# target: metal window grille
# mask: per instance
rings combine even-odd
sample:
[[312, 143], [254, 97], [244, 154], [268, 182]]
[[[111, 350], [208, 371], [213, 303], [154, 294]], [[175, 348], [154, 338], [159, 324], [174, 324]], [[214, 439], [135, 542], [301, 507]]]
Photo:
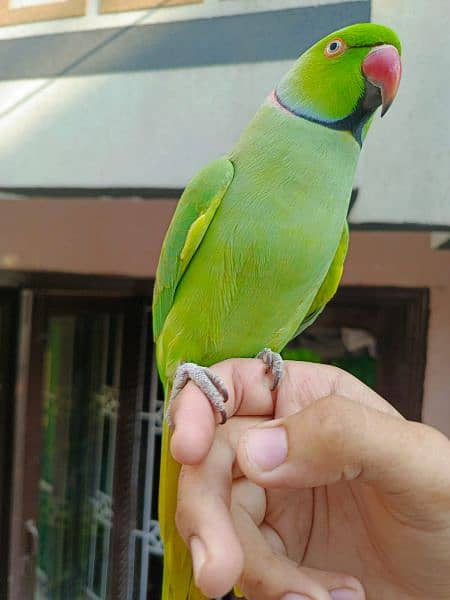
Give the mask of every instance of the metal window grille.
[[119, 399], [123, 320], [121, 316], [101, 315], [94, 317], [57, 317], [50, 320], [50, 340], [47, 353], [42, 425], [44, 442], [41, 459], [41, 470], [39, 486], [39, 514], [37, 523], [39, 535], [39, 557], [36, 570], [35, 600], [58, 599], [69, 596], [74, 599], [106, 600], [108, 596], [111, 537], [113, 522], [113, 492]]
[[104, 333], [106, 337], [104, 344], [106, 349], [102, 362], [102, 376], [103, 382], [99, 391], [95, 395], [95, 409], [97, 426], [95, 456], [95, 468], [92, 494], [89, 499], [92, 511], [90, 533], [87, 584], [85, 590], [86, 597], [92, 600], [106, 600], [108, 591], [111, 537], [113, 522], [113, 489], [117, 434], [117, 422], [119, 406], [120, 372], [122, 339], [123, 333], [123, 318], [111, 317], [106, 317], [106, 327]]
[[161, 437], [164, 401], [163, 394], [159, 381], [153, 352], [151, 367], [150, 384], [141, 410], [137, 414], [138, 424], [137, 428], [139, 444], [138, 461], [138, 489], [142, 496], [142, 501], [138, 511], [137, 527], [130, 532], [129, 553], [129, 563], [130, 567], [127, 600], [145, 600], [149, 597], [156, 598], [156, 594], [148, 595], [155, 581], [160, 579], [163, 553], [163, 548], [157, 518], [157, 494]]

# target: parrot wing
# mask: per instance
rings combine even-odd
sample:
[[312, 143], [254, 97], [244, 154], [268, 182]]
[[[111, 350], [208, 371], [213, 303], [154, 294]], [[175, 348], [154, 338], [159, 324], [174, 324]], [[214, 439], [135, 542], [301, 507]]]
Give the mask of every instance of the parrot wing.
[[234, 165], [228, 158], [222, 158], [213, 162], [200, 171], [191, 181], [183, 192], [163, 243], [155, 282], [153, 304], [153, 332], [155, 340], [159, 337], [166, 318], [172, 306], [178, 284], [200, 244], [234, 176]]
[[345, 222], [343, 232], [333, 260], [325, 277], [312, 303], [307, 315], [302, 322], [294, 337], [298, 336], [314, 322], [323, 310], [327, 304], [335, 294], [342, 276], [344, 263], [348, 248], [349, 238], [349, 232], [348, 223]]

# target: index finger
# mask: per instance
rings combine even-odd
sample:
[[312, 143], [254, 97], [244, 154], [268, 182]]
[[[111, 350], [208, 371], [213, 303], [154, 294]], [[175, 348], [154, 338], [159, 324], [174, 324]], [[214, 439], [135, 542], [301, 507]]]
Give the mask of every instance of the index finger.
[[[171, 409], [171, 417], [174, 427], [171, 443], [171, 452], [175, 460], [183, 464], [199, 464], [207, 455], [213, 442], [217, 421], [217, 417], [204, 393], [191, 381], [183, 389], [174, 400]], [[250, 416], [272, 416], [274, 412], [276, 393], [271, 391], [271, 379], [265, 375], [265, 366], [261, 360], [253, 359], [229, 359], [213, 366], [212, 370], [221, 377], [228, 391], [228, 400], [226, 404], [226, 410], [228, 419], [233, 415]]]

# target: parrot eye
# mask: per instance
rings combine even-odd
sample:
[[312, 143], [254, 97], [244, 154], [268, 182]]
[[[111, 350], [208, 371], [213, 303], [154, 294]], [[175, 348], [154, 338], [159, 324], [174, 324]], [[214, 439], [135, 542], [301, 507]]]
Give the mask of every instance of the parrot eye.
[[325, 48], [324, 52], [325, 56], [329, 58], [338, 56], [342, 54], [347, 48], [345, 43], [341, 38], [337, 38], [330, 41]]

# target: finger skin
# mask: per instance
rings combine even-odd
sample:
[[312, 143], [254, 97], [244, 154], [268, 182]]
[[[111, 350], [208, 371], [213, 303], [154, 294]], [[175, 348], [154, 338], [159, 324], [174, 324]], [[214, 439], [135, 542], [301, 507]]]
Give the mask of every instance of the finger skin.
[[[229, 399], [226, 405], [228, 418], [234, 415], [247, 416], [283, 416], [294, 413], [321, 398], [330, 394], [343, 395], [384, 412], [400, 416], [390, 405], [374, 392], [355, 378], [344, 371], [328, 365], [290, 361], [285, 361], [283, 376], [276, 390], [271, 391], [271, 378], [266, 375], [263, 361], [256, 359], [232, 359], [214, 365], [211, 369], [222, 378], [229, 392]], [[175, 427], [171, 441], [171, 451], [174, 459], [183, 464], [199, 464], [209, 452], [215, 433], [218, 419], [205, 395], [190, 381], [174, 400], [171, 410], [171, 416]]]
[[243, 549], [245, 558], [244, 567], [238, 583], [247, 600], [278, 600], [288, 593], [300, 594], [314, 600], [330, 600], [329, 590], [349, 588], [354, 592], [354, 600], [364, 600], [365, 596], [362, 586], [356, 579], [345, 574], [328, 572], [299, 566], [287, 557], [281, 540], [277, 539], [277, 533], [263, 522], [265, 514], [265, 500], [256, 498], [260, 495], [265, 496], [263, 489], [242, 478], [234, 483], [232, 494], [232, 513], [235, 527]]
[[[174, 426], [171, 442], [171, 451], [174, 458], [182, 464], [191, 465], [199, 464], [207, 455], [213, 442], [217, 424], [219, 420], [206, 397], [193, 383], [189, 382], [173, 401], [171, 412], [171, 416]], [[231, 359], [213, 366], [212, 370], [220, 376], [226, 385], [229, 395], [226, 407], [228, 418], [235, 414], [255, 416], [272, 416], [274, 409], [274, 397], [270, 389], [270, 380], [265, 374], [263, 361], [254, 359]]]
[[[180, 485], [178, 509], [176, 518], [178, 529], [188, 545], [195, 538], [200, 539], [206, 551], [204, 561], [200, 570], [195, 570], [196, 584], [208, 598], [224, 595], [237, 581], [248, 600], [277, 600], [287, 593], [296, 593], [305, 595], [312, 600], [329, 600], [329, 590], [351, 588], [355, 593], [355, 600], [365, 600], [364, 592], [358, 581], [345, 574], [327, 572], [301, 567], [286, 557], [281, 542], [275, 543], [276, 533], [263, 523], [266, 508], [264, 491], [259, 487], [243, 479], [236, 480], [232, 488], [232, 503], [230, 507], [230, 482], [225, 479], [222, 472], [216, 470], [219, 454], [222, 462], [226, 453], [220, 443], [214, 445], [208, 458], [200, 467], [192, 466], [183, 467]], [[232, 452], [225, 459], [231, 470]]]
[[174, 429], [171, 439], [171, 452], [175, 460], [183, 464], [190, 465], [198, 464], [203, 460], [210, 449], [216, 429], [216, 421], [208, 399], [193, 383], [189, 382], [179, 395], [175, 398], [171, 412]]
[[227, 424], [220, 428], [209, 453], [204, 461], [199, 465], [187, 465], [182, 467], [178, 487], [178, 496], [176, 522], [180, 534], [188, 546], [193, 538], [200, 539], [205, 549], [206, 559], [201, 569], [194, 572], [197, 586], [209, 597], [217, 597], [226, 594], [233, 586], [243, 568], [243, 558], [242, 549], [231, 518], [230, 507], [231, 491], [237, 439], [245, 429], [256, 424], [260, 420], [243, 418], [237, 422]]
[[[180, 486], [183, 482], [183, 492], [179, 494], [176, 522], [177, 528], [188, 546], [193, 538], [200, 539], [205, 549], [205, 559], [200, 569], [194, 569], [194, 573], [196, 584], [207, 597], [219, 597], [226, 594], [232, 587], [234, 582], [238, 577], [242, 569], [243, 561], [242, 550], [231, 520], [227, 499], [209, 493], [202, 484], [199, 484], [197, 474], [191, 471], [197, 467], [185, 467], [186, 471], [180, 481]], [[193, 561], [196, 565], [196, 556]]]
[[[298, 488], [309, 488], [331, 484], [344, 480], [350, 481], [358, 479], [369, 483], [384, 492], [403, 499], [410, 497], [418, 504], [429, 503], [430, 496], [448, 508], [450, 493], [450, 442], [442, 435], [433, 429], [424, 425], [407, 421], [340, 396], [330, 396], [317, 401], [292, 416], [260, 425], [257, 429], [283, 428], [286, 434], [288, 448], [286, 461], [272, 470], [262, 470], [250, 459], [247, 451], [250, 432], [246, 432], [239, 441], [237, 453], [240, 467], [249, 479], [268, 488], [283, 486]], [[434, 509], [440, 507], [434, 503]]]

